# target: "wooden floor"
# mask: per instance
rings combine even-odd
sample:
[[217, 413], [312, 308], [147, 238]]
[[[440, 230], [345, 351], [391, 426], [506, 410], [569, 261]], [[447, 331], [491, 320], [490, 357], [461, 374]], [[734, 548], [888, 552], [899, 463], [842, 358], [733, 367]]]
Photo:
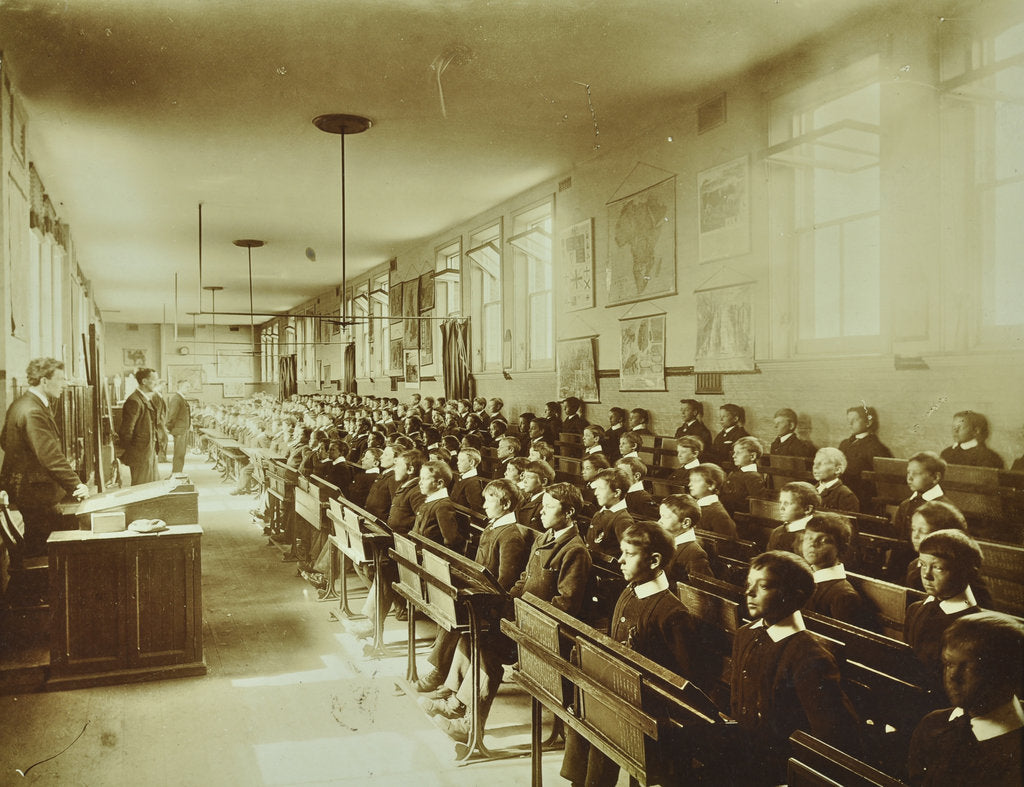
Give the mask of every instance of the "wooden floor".
[[[40, 691], [0, 696], [0, 784], [121, 785], [417, 785], [529, 785], [529, 758], [455, 766], [453, 745], [395, 683], [404, 673], [405, 624], [387, 619], [388, 639], [402, 643], [394, 657], [374, 660], [363, 657], [364, 642], [346, 631], [346, 623], [330, 620], [335, 603], [318, 603], [314, 589], [296, 574], [295, 563], [282, 563], [280, 549], [270, 545], [248, 513], [254, 498], [233, 496], [203, 457], [191, 456], [185, 469], [199, 488], [203, 546], [204, 645], [208, 676], [59, 692]], [[516, 687], [504, 685], [490, 717], [488, 745], [528, 742], [529, 703]], [[559, 784], [560, 751], [544, 758], [545, 783]], [[432, 626], [424, 622], [417, 634], [429, 640]]]

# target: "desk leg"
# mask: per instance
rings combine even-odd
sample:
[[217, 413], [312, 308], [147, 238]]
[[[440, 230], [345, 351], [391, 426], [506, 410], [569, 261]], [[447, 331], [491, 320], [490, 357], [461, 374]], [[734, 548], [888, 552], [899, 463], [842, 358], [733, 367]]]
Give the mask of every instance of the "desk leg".
[[357, 617], [351, 610], [349, 604], [349, 597], [347, 581], [351, 560], [342, 552], [342, 560], [340, 570], [341, 575], [340, 579], [341, 585], [339, 608], [340, 614], [350, 621]]
[[482, 757], [489, 758], [493, 757], [484, 744], [484, 721], [481, 717], [480, 698], [481, 670], [481, 660], [479, 643], [481, 623], [474, 604], [467, 604], [469, 613], [470, 657], [471, 683], [472, 699], [467, 713], [471, 722], [467, 743], [463, 746], [456, 745], [456, 763], [466, 763], [478, 750]]
[[375, 613], [373, 640], [373, 644], [369, 654], [374, 657], [382, 657], [388, 654], [384, 643], [383, 636], [384, 621], [387, 611], [384, 607], [385, 592], [384, 587], [386, 582], [382, 568], [381, 548], [373, 545], [374, 580], [371, 584], [371, 592], [375, 595], [372, 600]]
[[544, 744], [542, 737], [542, 705], [537, 698], [531, 697], [531, 787], [542, 787], [543, 779], [542, 759]]
[[318, 594], [318, 601], [323, 602], [341, 599], [335, 587], [336, 578], [335, 571], [335, 563], [336, 555], [338, 551], [333, 541], [328, 537], [329, 561], [326, 588]]
[[411, 683], [416, 683], [418, 679], [416, 660], [415, 621], [415, 607], [411, 600], [407, 600], [408, 624], [408, 662], [406, 679]]

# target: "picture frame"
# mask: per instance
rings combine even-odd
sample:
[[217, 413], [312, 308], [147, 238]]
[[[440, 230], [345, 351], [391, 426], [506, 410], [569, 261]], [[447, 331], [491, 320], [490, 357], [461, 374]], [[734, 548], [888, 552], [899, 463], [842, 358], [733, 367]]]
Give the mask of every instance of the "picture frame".
[[390, 343], [389, 364], [389, 370], [393, 376], [401, 376], [403, 372], [404, 360], [403, 340], [400, 338], [393, 338]]
[[418, 277], [419, 309], [421, 314], [434, 309], [435, 305], [436, 288], [433, 280], [434, 276], [433, 270], [423, 274]]
[[666, 391], [665, 358], [666, 314], [652, 315], [620, 320], [620, 391]]
[[389, 292], [389, 315], [391, 319], [391, 324], [395, 324], [401, 319], [403, 304], [403, 282], [395, 282], [390, 285]]
[[420, 384], [419, 357], [419, 350], [406, 350], [404, 353], [404, 379], [407, 388], [419, 388]]
[[703, 263], [744, 254], [750, 252], [749, 157], [743, 156], [698, 173], [697, 179], [699, 262]]
[[[431, 320], [422, 320], [419, 331], [420, 339], [420, 367], [431, 365], [434, 361], [433, 347], [434, 329], [434, 322]], [[421, 313], [421, 317], [433, 317], [433, 310], [425, 313]]]
[[245, 395], [245, 382], [224, 382], [222, 385], [223, 389], [222, 394], [223, 398], [243, 398]]
[[404, 318], [403, 341], [405, 350], [419, 349], [419, 320], [415, 318], [419, 316], [418, 300], [419, 290], [417, 280], [412, 280], [403, 287], [403, 302], [402, 313]]
[[595, 300], [594, 276], [593, 217], [564, 229], [560, 235], [560, 245], [564, 274], [566, 309], [571, 312], [594, 307]]
[[608, 257], [606, 265], [607, 306], [611, 307], [676, 294], [676, 177], [672, 176], [658, 183], [608, 204]]
[[143, 348], [123, 348], [123, 366], [133, 368], [131, 369], [147, 368], [149, 367], [147, 350]]
[[251, 378], [253, 374], [253, 358], [251, 354], [240, 355], [239, 353], [217, 350], [217, 376], [223, 378]]
[[204, 377], [204, 370], [202, 365], [196, 364], [191, 364], [187, 365], [169, 365], [167, 368], [167, 391], [176, 391], [180, 381], [185, 380], [189, 381], [189, 393], [198, 394], [203, 391]]
[[581, 338], [559, 341], [557, 345], [557, 365], [556, 372], [557, 400], [563, 400], [571, 395], [577, 397], [585, 402], [594, 403], [600, 402], [599, 390], [596, 366], [596, 337]]

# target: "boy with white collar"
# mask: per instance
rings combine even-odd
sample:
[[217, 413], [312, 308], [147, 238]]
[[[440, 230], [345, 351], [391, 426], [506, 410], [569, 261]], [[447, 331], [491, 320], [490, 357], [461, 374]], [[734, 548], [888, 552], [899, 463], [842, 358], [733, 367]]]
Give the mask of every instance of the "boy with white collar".
[[732, 655], [731, 714], [749, 736], [750, 749], [747, 759], [757, 771], [750, 774], [750, 784], [780, 784], [786, 782], [786, 762], [789, 755], [788, 737], [799, 728], [855, 756], [859, 748], [858, 721], [849, 701], [841, 687], [839, 670], [831, 653], [807, 631], [800, 610], [814, 591], [813, 572], [803, 559], [785, 551], [769, 551], [752, 559], [746, 589], [748, 611], [754, 621], [740, 628], [735, 635]]
[[474, 448], [462, 448], [457, 455], [457, 469], [460, 477], [453, 483], [450, 494], [453, 503], [467, 507], [479, 513], [484, 513], [484, 506], [483, 491], [487, 481], [478, 475], [478, 468], [482, 458], [480, 451]]
[[695, 500], [687, 494], [667, 495], [660, 504], [660, 516], [658, 524], [673, 542], [674, 552], [665, 564], [665, 571], [670, 581], [686, 583], [691, 575], [713, 576], [707, 552], [697, 540], [695, 528], [701, 519], [700, 509]]
[[894, 524], [897, 537], [905, 541], [910, 540], [912, 514], [919, 506], [928, 501], [939, 500], [946, 502], [953, 502], [946, 498], [940, 484], [947, 467], [946, 461], [933, 452], [919, 452], [908, 459], [906, 481], [912, 493], [910, 497], [900, 503], [894, 518]]
[[465, 545], [468, 534], [461, 531], [455, 515], [455, 510], [449, 498], [448, 490], [452, 477], [451, 469], [444, 461], [430, 460], [420, 468], [419, 490], [425, 499], [416, 514], [413, 531], [448, 548], [461, 553]]
[[754, 497], [758, 498], [766, 496], [766, 487], [764, 478], [758, 470], [758, 461], [763, 452], [763, 446], [757, 438], [750, 435], [737, 439], [732, 448], [732, 458], [735, 469], [728, 474], [721, 496], [723, 504], [730, 515], [737, 511], [749, 513], [749, 498]]
[[718, 493], [724, 484], [726, 477], [724, 472], [719, 466], [709, 463], [702, 463], [689, 471], [688, 482], [690, 493], [700, 507], [703, 529], [714, 532], [734, 540], [738, 539], [736, 524], [731, 518], [719, 499]]
[[[679, 599], [671, 590], [671, 584], [664, 570], [665, 563], [674, 550], [668, 536], [654, 522], [635, 522], [623, 532], [620, 544], [619, 567], [628, 583], [617, 601], [611, 620], [611, 638], [684, 678], [690, 678], [694, 667], [692, 648], [694, 640], [692, 619]], [[602, 785], [613, 784], [620, 768], [581, 736], [567, 729], [561, 776], [574, 784]]]
[[584, 449], [584, 456], [592, 455], [604, 452], [603, 440], [605, 435], [604, 430], [600, 425], [594, 424], [588, 424], [582, 431], [581, 441]]
[[843, 483], [841, 477], [846, 470], [847, 462], [845, 455], [839, 449], [832, 447], [824, 447], [815, 452], [812, 468], [812, 474], [817, 484], [817, 490], [821, 498], [821, 509], [860, 512], [860, 502], [850, 488]]
[[852, 529], [848, 521], [835, 513], [817, 512], [807, 521], [802, 540], [802, 555], [814, 571], [815, 590], [803, 610], [818, 613], [863, 628], [873, 628], [873, 623], [867, 606], [858, 592], [848, 580], [842, 560], [847, 553], [852, 539]]
[[586, 542], [589, 549], [617, 559], [619, 553], [619, 543], [624, 532], [634, 521], [627, 507], [625, 496], [631, 482], [620, 468], [611, 468], [598, 473], [592, 482], [597, 504], [602, 507], [595, 513], [586, 534]]
[[808, 483], [797, 481], [785, 484], [780, 492], [779, 499], [780, 518], [783, 524], [775, 528], [770, 535], [767, 546], [768, 550], [784, 550], [801, 555], [801, 541], [804, 529], [811, 516], [820, 505], [821, 500], [815, 488]]
[[969, 585], [981, 573], [982, 551], [975, 540], [962, 531], [949, 529], [932, 532], [920, 541], [919, 559], [923, 587], [928, 596], [925, 600], [913, 603], [907, 608], [903, 638], [912, 648], [925, 670], [926, 685], [941, 697], [943, 673], [941, 646], [943, 633], [956, 619], [981, 610]]
[[658, 508], [651, 495], [644, 487], [644, 480], [648, 470], [645, 465], [639, 458], [625, 457], [615, 462], [615, 467], [623, 471], [631, 482], [624, 497], [630, 514], [636, 519], [655, 520], [658, 514]]
[[908, 766], [909, 782], [915, 785], [1020, 785], [1022, 754], [1024, 747], [1024, 714], [1018, 697], [1020, 664], [1024, 663], [1024, 627], [1019, 620], [995, 612], [982, 612], [965, 616], [952, 623], [943, 635], [944, 688], [955, 707], [935, 711], [924, 718], [915, 729], [910, 745]]
[[676, 439], [676, 450], [678, 466], [668, 478], [668, 482], [687, 488], [688, 484], [689, 472], [700, 464], [700, 455], [704, 448], [704, 444], [699, 437], [691, 435], [685, 435]]

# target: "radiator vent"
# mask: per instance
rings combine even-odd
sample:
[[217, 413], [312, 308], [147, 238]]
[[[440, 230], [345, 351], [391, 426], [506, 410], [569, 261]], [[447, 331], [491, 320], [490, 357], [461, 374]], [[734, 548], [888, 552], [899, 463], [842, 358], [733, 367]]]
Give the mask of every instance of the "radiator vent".
[[720, 395], [724, 394], [722, 374], [714, 372], [696, 372], [695, 395]]

